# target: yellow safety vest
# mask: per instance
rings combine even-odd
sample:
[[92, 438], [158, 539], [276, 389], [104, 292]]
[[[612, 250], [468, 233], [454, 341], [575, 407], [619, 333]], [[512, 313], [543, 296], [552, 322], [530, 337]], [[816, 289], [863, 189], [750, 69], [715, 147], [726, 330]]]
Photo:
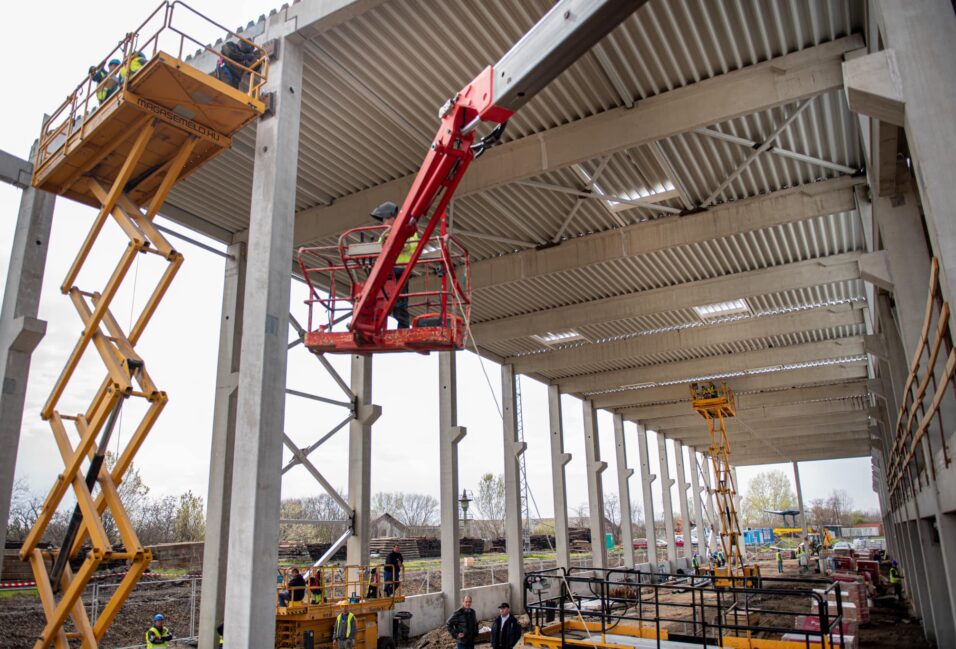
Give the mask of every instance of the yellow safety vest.
[[122, 83], [123, 78], [127, 73], [131, 76], [144, 67], [146, 60], [145, 56], [139, 55], [134, 55], [130, 61], [123, 69], [120, 73], [120, 82]]
[[901, 580], [898, 569], [892, 566], [889, 571], [889, 583], [892, 585], [901, 582]]
[[[168, 642], [160, 641], [164, 633], [171, 635], [171, 632], [168, 627], [164, 627], [163, 632], [162, 632], [153, 625], [146, 633], [146, 643], [147, 649], [160, 648], [164, 648], [169, 646]], [[151, 633], [155, 637], [158, 642], [151, 641]]]
[[[419, 234], [416, 232], [407, 240], [401, 252], [396, 260], [396, 264], [400, 265], [404, 265], [411, 261], [411, 258], [419, 240]], [[384, 243], [388, 236], [389, 232], [387, 229], [386, 231], [382, 233], [379, 239], [380, 242]]]
[[[352, 623], [355, 619], [355, 617], [350, 611], [346, 620], [347, 629], [346, 627], [346, 639], [349, 639], [351, 637], [352, 627]], [[333, 636], [333, 640], [337, 640], [339, 635], [339, 630], [340, 624], [342, 620], [342, 614], [339, 614], [336, 618], [336, 622], [334, 631]]]
[[782, 562], [782, 555], [780, 551], [777, 551], [776, 554], [776, 561], [779, 562], [777, 563]]

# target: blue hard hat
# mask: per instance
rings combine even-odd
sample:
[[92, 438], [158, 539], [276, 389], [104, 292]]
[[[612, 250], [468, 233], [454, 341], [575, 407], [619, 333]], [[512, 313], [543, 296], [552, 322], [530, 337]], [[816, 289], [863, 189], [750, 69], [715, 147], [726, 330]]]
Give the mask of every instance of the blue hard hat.
[[165, 617], [161, 614], [158, 614], [154, 615], [153, 620], [155, 622], [160, 622], [165, 620]]
[[892, 562], [892, 566], [894, 566], [894, 567], [898, 565], [896, 560], [893, 560]]
[[118, 59], [114, 59], [110, 60], [108, 65], [113, 66], [117, 66], [121, 65], [121, 61]]

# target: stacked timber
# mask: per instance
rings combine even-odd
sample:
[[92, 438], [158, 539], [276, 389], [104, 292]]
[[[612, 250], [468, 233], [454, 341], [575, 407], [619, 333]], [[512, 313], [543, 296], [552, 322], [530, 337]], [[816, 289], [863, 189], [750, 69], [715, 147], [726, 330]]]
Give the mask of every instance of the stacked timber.
[[399, 545], [402, 556], [405, 561], [416, 560], [422, 557], [418, 543], [419, 539], [414, 538], [394, 537], [381, 537], [370, 539], [369, 543], [370, 553], [378, 556], [383, 559], [392, 551], [394, 545]]
[[[460, 539], [460, 552], [463, 554], [480, 554], [485, 552], [485, 540], [478, 538], [473, 538], [465, 537]], [[491, 547], [494, 548], [494, 541]], [[492, 551], [498, 551], [493, 549]]]
[[415, 538], [418, 555], [421, 558], [433, 558], [441, 556], [441, 543], [438, 538], [426, 537]]

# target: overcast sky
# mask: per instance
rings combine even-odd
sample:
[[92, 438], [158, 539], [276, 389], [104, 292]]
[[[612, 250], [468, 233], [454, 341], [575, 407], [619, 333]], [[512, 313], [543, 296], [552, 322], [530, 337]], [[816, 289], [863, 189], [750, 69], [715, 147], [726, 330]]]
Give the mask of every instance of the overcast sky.
[[[138, 348], [156, 384], [171, 398], [135, 462], [154, 495], [178, 494], [188, 489], [206, 497], [224, 259], [184, 242], [172, 240], [187, 259]], [[24, 27], [9, 32], [9, 50], [18, 53], [22, 64], [11, 68], [9, 86], [16, 89], [0, 123], [0, 148], [24, 158], [38, 133], [42, 115], [53, 111], [93, 64], [153, 7], [152, 3], [15, 2], [6, 8], [8, 23]], [[438, 494], [438, 355], [378, 355], [374, 362], [374, 401], [383, 406], [383, 415], [373, 430], [373, 491], [405, 491]], [[47, 334], [34, 355], [18, 457], [17, 478], [25, 478], [35, 492], [45, 494], [62, 467], [47, 425], [38, 414], [82, 327], [74, 307], [57, 289], [96, 212], [61, 198], [56, 207], [39, 317], [48, 322]], [[501, 420], [494, 400], [500, 392], [500, 367], [467, 352], [459, 355], [459, 423], [469, 430], [460, 447], [460, 486], [473, 489], [482, 474], [503, 472]], [[529, 485], [542, 516], [553, 515], [546, 387], [525, 377], [522, 386]], [[835, 488], [848, 490], [857, 508], [877, 508], [868, 459], [801, 463], [804, 499], [823, 497]], [[285, 431], [301, 446], [309, 445], [347, 415], [342, 409], [290, 396], [287, 401]], [[580, 400], [564, 397], [565, 445], [574, 458], [567, 467], [569, 506], [573, 509], [587, 501], [584, 465], [582, 410]], [[139, 311], [164, 266], [153, 256], [140, 256], [112, 310], [124, 327]], [[127, 242], [113, 221], [109, 222], [78, 283], [83, 290], [101, 290]], [[300, 348], [290, 353], [288, 387], [335, 398], [341, 394], [317, 361]], [[105, 372], [91, 346], [61, 403], [61, 412], [83, 411]], [[269, 11], [270, 7], [246, 0], [200, 0], [195, 7], [233, 28]], [[343, 430], [311, 456], [333, 485], [346, 486], [347, 439]], [[0, 268], [5, 281], [20, 192], [6, 184], [0, 189]], [[611, 415], [601, 412], [599, 419], [601, 450], [610, 467], [604, 474], [605, 493], [618, 493]], [[301, 466], [284, 476], [283, 496], [317, 495], [319, 487]], [[127, 407], [113, 447], [127, 441], [143, 411]], [[626, 425], [629, 465], [639, 468], [634, 425]], [[291, 312], [304, 319], [304, 287], [294, 282]], [[743, 489], [758, 471], [791, 466], [740, 468]], [[640, 500], [639, 471], [631, 480], [631, 500]], [[348, 357], [332, 359], [347, 378]], [[660, 511], [659, 481], [655, 483], [656, 510]], [[651, 439], [652, 464], [656, 464], [656, 443]], [[221, 249], [221, 245], [191, 234]]]

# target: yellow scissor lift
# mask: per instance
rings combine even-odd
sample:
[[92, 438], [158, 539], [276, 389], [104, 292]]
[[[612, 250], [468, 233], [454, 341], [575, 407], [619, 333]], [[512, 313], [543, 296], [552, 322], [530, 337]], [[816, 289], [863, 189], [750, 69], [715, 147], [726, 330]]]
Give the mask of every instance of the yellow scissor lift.
[[[716, 481], [715, 494], [720, 523], [719, 533], [722, 550], [727, 561], [724, 567], [712, 566], [714, 577], [743, 577], [748, 579], [743, 583], [755, 583], [759, 575], [759, 566], [747, 566], [740, 550], [741, 530], [734, 501], [736, 493], [735, 483], [730, 464], [730, 447], [723, 419], [736, 416], [736, 404], [734, 394], [723, 382], [719, 387], [712, 382], [691, 384], [690, 389], [693, 409], [706, 420], [711, 441], [709, 454]], [[717, 585], [730, 585], [731, 579], [718, 580]], [[749, 578], [754, 578], [754, 582], [749, 582]]]
[[[60, 288], [77, 309], [84, 328], [41, 413], [50, 426], [65, 468], [49, 492], [39, 517], [20, 550], [21, 560], [30, 561], [47, 622], [34, 648], [68, 649], [71, 640], [79, 640], [84, 648], [96, 648], [152, 558], [141, 545], [119, 498], [118, 487], [168, 399], [154, 383], [135, 348], [184, 259], [152, 222], [175, 183], [229, 147], [233, 135], [266, 111], [260, 93], [267, 76], [268, 56], [264, 50], [179, 2], [164, 2], [135, 30], [124, 37], [110, 55], [88, 75], [44, 125], [34, 162], [33, 186], [97, 208], [98, 213]], [[184, 62], [183, 49], [197, 46], [216, 56], [222, 55], [181, 30], [183, 21], [235, 42], [243, 41], [255, 60], [248, 66], [226, 61], [241, 79], [235, 87]], [[139, 254], [156, 257], [166, 268], [128, 332], [121, 327], [110, 306]], [[76, 283], [100, 233], [111, 218], [129, 239], [104, 287], [81, 289]], [[60, 411], [61, 399], [91, 342], [107, 373], [86, 410], [75, 414]], [[80, 596], [102, 561], [128, 561], [128, 571], [93, 625]], [[123, 402], [141, 398], [145, 413], [111, 467], [102, 466], [105, 452]], [[38, 546], [57, 508], [71, 486], [77, 501], [74, 517], [60, 550], [43, 551]], [[103, 518], [109, 512], [116, 524], [123, 549], [115, 548], [104, 529]], [[119, 67], [107, 68], [110, 59], [122, 61]], [[82, 562], [75, 574], [69, 562]]]

